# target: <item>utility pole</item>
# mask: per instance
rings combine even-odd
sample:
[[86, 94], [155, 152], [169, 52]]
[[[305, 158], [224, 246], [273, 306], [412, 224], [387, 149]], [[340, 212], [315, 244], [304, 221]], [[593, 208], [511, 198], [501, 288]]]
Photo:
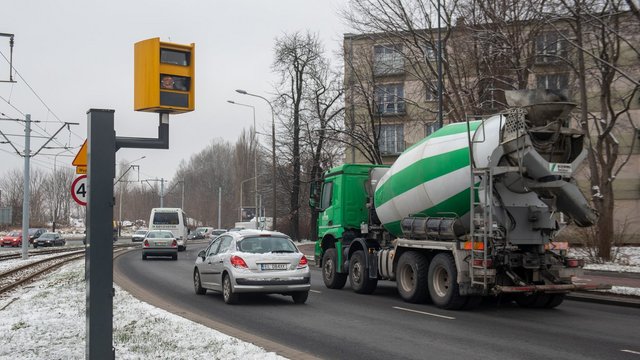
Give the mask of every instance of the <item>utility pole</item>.
[[29, 235], [28, 231], [29, 227], [30, 205], [30, 147], [31, 121], [31, 115], [26, 113], [25, 122], [25, 138], [24, 161], [23, 191], [22, 237], [22, 259], [24, 260], [28, 259]]
[[223, 188], [219, 187], [218, 198], [218, 229], [222, 228], [221, 227], [221, 201], [222, 189]]

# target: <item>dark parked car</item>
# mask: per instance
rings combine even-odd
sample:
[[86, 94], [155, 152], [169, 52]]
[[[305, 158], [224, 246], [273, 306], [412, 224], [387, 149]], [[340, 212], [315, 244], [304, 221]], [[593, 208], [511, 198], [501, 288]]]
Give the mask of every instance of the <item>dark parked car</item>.
[[46, 232], [36, 239], [33, 244], [34, 248], [48, 246], [63, 246], [67, 243], [64, 238], [62, 238], [60, 234], [56, 232]]
[[29, 243], [32, 244], [34, 243], [34, 240], [38, 238], [43, 234], [47, 232], [47, 229], [41, 228], [29, 228], [28, 231], [29, 239]]

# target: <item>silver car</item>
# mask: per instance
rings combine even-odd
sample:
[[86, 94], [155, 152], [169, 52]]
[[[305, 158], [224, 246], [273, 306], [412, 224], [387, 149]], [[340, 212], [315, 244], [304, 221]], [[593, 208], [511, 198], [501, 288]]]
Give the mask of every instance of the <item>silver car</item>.
[[287, 235], [277, 232], [250, 230], [224, 233], [210, 243], [207, 248], [199, 252], [193, 272], [194, 287], [196, 294], [203, 295], [208, 290], [222, 292], [225, 303], [230, 304], [237, 303], [241, 293], [275, 293], [292, 296], [293, 300], [296, 304], [301, 304], [306, 302], [310, 288], [310, 271], [307, 259], [298, 249]]
[[178, 256], [178, 246], [177, 239], [171, 231], [165, 230], [152, 230], [147, 233], [143, 241], [142, 256], [142, 260], [147, 260], [147, 256], [170, 256], [173, 260], [177, 260]]

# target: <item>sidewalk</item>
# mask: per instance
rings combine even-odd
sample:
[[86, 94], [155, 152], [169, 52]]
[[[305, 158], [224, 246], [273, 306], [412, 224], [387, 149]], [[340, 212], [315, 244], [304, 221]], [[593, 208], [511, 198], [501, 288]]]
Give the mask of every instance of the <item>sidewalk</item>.
[[[584, 275], [576, 279], [576, 281], [594, 284], [607, 284], [613, 286], [627, 287], [640, 289], [640, 273], [627, 273], [604, 271], [585, 270]], [[567, 298], [572, 300], [593, 302], [610, 304], [640, 308], [640, 296], [614, 294], [609, 292], [599, 291], [580, 291], [567, 294]], [[315, 244], [311, 243], [298, 244], [298, 247], [307, 257], [310, 262], [314, 262], [314, 254]]]

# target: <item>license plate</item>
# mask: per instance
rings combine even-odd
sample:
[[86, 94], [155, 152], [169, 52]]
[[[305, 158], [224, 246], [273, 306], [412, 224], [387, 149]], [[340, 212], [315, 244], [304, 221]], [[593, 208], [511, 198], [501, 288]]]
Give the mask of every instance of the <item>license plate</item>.
[[261, 264], [261, 269], [264, 270], [286, 270], [287, 268], [287, 264]]
[[167, 242], [156, 242], [156, 244], [155, 242], [156, 246], [166, 246], [167, 244]]

